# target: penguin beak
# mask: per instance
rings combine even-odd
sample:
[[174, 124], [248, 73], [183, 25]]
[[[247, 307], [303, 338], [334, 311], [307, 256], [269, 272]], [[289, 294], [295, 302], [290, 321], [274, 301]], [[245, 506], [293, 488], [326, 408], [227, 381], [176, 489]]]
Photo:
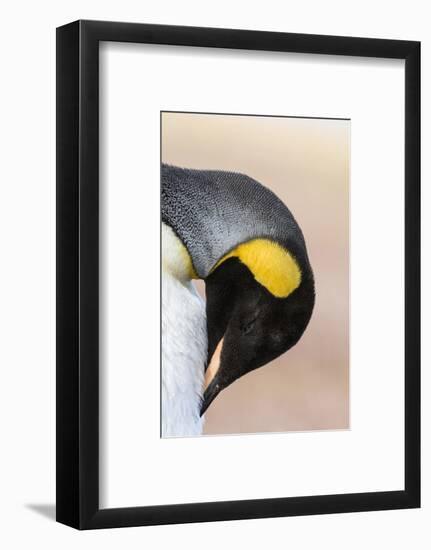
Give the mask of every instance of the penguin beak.
[[223, 337], [218, 344], [205, 373], [205, 380], [204, 385], [205, 389], [200, 414], [203, 415], [206, 411], [214, 399], [215, 399], [222, 389], [217, 375], [220, 364], [220, 356], [223, 343]]
[[201, 417], [206, 411], [213, 401], [215, 399], [222, 389], [218, 381], [216, 376], [205, 390], [202, 404], [200, 413]]

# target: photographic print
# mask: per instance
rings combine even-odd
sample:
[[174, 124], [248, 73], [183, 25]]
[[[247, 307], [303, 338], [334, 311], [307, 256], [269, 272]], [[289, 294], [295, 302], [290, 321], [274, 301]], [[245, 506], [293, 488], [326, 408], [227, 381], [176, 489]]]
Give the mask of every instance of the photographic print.
[[206, 113], [161, 112], [161, 275], [162, 279], [161, 352], [161, 437], [167, 437], [349, 429], [349, 172], [350, 120]]

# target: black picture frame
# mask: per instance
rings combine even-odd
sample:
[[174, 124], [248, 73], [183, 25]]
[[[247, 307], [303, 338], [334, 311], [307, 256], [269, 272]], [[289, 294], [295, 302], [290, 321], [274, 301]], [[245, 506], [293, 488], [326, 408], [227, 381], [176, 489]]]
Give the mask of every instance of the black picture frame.
[[[333, 513], [410, 508], [420, 507], [420, 42], [237, 30], [91, 21], [77, 21], [57, 29], [57, 346], [57, 521], [79, 529], [86, 529]], [[405, 489], [398, 491], [313, 496], [107, 509], [99, 509], [99, 264], [99, 45], [101, 41], [127, 42], [204, 47], [402, 59], [405, 63]]]

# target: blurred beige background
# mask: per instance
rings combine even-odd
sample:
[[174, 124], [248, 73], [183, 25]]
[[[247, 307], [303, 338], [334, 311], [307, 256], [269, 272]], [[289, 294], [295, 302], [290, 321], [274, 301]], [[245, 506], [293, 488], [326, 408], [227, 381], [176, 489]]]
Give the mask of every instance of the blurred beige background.
[[[303, 231], [316, 281], [316, 304], [310, 324], [298, 344], [273, 362], [240, 378], [218, 396], [206, 414], [205, 434], [214, 434], [347, 429], [349, 425], [349, 173], [350, 121], [297, 118], [224, 115], [207, 115], [184, 113], [162, 113], [162, 162], [190, 168], [231, 170], [245, 173], [273, 190], [291, 210]], [[204, 293], [204, 282], [198, 282], [199, 290]]]

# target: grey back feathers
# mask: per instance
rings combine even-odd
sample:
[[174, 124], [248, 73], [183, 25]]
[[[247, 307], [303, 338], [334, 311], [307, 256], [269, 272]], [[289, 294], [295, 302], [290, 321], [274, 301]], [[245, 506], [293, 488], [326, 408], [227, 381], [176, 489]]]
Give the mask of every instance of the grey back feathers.
[[173, 229], [189, 251], [197, 274], [202, 278], [206, 278], [219, 260], [237, 245], [255, 238], [267, 238], [279, 243], [286, 248], [298, 258], [302, 267], [309, 266], [303, 235], [291, 212], [275, 194], [257, 181], [243, 174], [223, 171], [186, 169], [163, 164], [161, 170], [162, 220]]

